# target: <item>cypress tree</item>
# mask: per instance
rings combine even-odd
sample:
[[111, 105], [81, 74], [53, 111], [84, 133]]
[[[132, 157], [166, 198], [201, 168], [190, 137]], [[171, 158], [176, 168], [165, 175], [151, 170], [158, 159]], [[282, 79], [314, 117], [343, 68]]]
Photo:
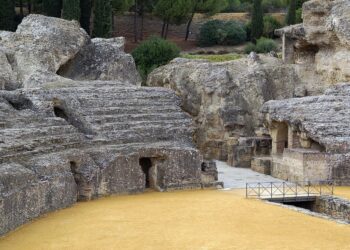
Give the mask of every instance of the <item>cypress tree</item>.
[[62, 18], [69, 20], [75, 20], [79, 21], [80, 19], [80, 0], [63, 0], [62, 13]]
[[290, 2], [287, 15], [286, 18], [286, 22], [288, 25], [292, 25], [296, 23], [296, 0], [290, 0]]
[[96, 37], [106, 37], [104, 38], [110, 37], [111, 33], [112, 21], [112, 12], [111, 1], [109, 0], [95, 0], [94, 5], [94, 21], [93, 36]]
[[15, 8], [14, 1], [12, 0], [3, 0], [1, 4], [0, 5], [0, 30], [5, 30], [12, 31], [15, 29], [15, 25], [14, 21], [15, 17]]
[[261, 0], [253, 0], [253, 5], [252, 22], [251, 35], [251, 39], [254, 43], [258, 39], [263, 35], [264, 26], [263, 21], [263, 11], [262, 7]]
[[81, 13], [80, 20], [81, 27], [84, 28], [87, 33], [90, 34], [90, 22], [92, 7], [92, 0], [80, 0], [80, 9]]
[[44, 0], [42, 1], [43, 7], [43, 9], [46, 14], [46, 15], [54, 17], [61, 17], [62, 1], [63, 0]]

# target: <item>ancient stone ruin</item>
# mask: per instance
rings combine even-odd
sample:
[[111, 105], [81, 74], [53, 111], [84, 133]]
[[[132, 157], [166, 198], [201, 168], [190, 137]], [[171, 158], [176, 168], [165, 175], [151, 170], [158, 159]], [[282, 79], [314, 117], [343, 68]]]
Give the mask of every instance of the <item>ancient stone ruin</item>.
[[294, 181], [306, 181], [335, 180], [338, 184], [349, 185], [350, 170], [349, 165], [350, 138], [349, 133], [350, 129], [349, 118], [349, 104], [350, 84], [338, 84], [338, 85], [326, 91], [325, 95], [292, 99], [280, 101], [270, 101], [265, 104], [262, 111], [265, 115], [266, 126], [268, 127], [272, 138], [272, 146], [271, 157], [254, 157], [254, 162], [265, 160], [265, 164], [260, 164], [264, 169], [272, 175], [279, 178]]
[[[338, 184], [349, 184], [350, 170], [347, 166], [348, 120], [347, 113], [348, 83], [340, 84], [337, 83], [350, 81], [350, 2], [346, 0], [310, 0], [303, 5], [303, 23], [277, 30], [276, 34], [282, 36], [283, 46], [282, 59], [275, 58], [273, 54], [261, 55], [252, 54], [245, 58], [229, 62], [215, 63], [203, 60], [175, 59], [169, 64], [153, 71], [148, 79], [148, 86], [164, 86], [175, 90], [182, 100], [181, 107], [193, 116], [196, 124], [195, 141], [198, 147], [207, 159], [213, 158], [227, 161], [231, 166], [250, 168], [262, 173], [271, 174], [282, 179], [298, 181], [335, 179]], [[323, 95], [324, 91], [335, 85], [339, 86], [331, 88]]]
[[297, 25], [291, 26], [275, 31], [276, 35], [282, 36], [283, 46], [283, 51], [282, 56], [285, 63], [293, 64], [305, 85], [307, 85], [307, 90], [309, 95], [321, 94], [327, 88], [331, 85], [340, 82], [346, 82], [350, 81], [350, 64], [349, 60], [350, 54], [350, 3], [346, 0], [312, 0], [303, 4], [303, 23]]
[[80, 200], [87, 200], [111, 194], [126, 194], [142, 192], [148, 187], [160, 191], [176, 189], [209, 187], [217, 185], [217, 172], [214, 162], [203, 162], [202, 156], [192, 143], [193, 126], [191, 117], [180, 109], [180, 101], [173, 91], [163, 88], [140, 88], [140, 78], [131, 55], [123, 53], [123, 39], [90, 39], [77, 23], [38, 15], [30, 15], [24, 19], [15, 33], [0, 32], [0, 132], [0, 226], [1, 235], [44, 213], [69, 206]]

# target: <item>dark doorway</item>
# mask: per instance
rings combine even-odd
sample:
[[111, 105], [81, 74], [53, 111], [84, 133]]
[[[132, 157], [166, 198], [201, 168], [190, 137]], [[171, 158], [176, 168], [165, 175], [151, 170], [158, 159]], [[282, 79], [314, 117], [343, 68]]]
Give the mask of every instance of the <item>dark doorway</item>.
[[70, 162], [70, 168], [72, 173], [74, 177], [74, 179], [77, 185], [78, 186], [80, 182], [80, 174], [78, 172], [78, 167], [76, 163], [77, 162], [71, 161]]
[[150, 188], [150, 170], [152, 166], [152, 162], [150, 158], [140, 158], [139, 163], [145, 176], [145, 186], [146, 188]]
[[62, 118], [66, 120], [67, 121], [68, 121], [68, 117], [63, 109], [62, 109], [58, 107], [54, 107], [54, 113], [56, 117]]

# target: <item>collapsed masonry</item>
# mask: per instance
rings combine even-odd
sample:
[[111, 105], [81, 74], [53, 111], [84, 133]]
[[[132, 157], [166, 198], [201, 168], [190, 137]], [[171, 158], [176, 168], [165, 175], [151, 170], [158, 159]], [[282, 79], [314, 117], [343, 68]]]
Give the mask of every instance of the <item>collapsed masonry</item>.
[[338, 83], [343, 81], [348, 82], [350, 78], [350, 2], [342, 0], [314, 0], [303, 3], [303, 23], [278, 30], [274, 33], [282, 37], [283, 45], [283, 59], [285, 63], [294, 66], [309, 96], [322, 92], [330, 86], [336, 85], [324, 93], [326, 95], [279, 101], [270, 101], [265, 104], [262, 111], [265, 115], [265, 124], [272, 139], [269, 149], [259, 154], [251, 151], [255, 143], [246, 143], [241, 146], [246, 150], [239, 154], [241, 158], [246, 157], [254, 170], [280, 178], [293, 181], [315, 181], [332, 179], [338, 184], [349, 184], [350, 170], [348, 166], [348, 130], [349, 96], [349, 83]]
[[350, 83], [342, 83], [326, 91], [324, 95], [318, 96], [298, 98], [280, 101], [270, 101], [265, 104], [262, 110], [265, 116], [265, 121], [266, 125], [269, 129], [272, 140], [272, 150], [270, 156], [258, 156], [254, 157], [252, 166], [255, 170], [267, 172], [276, 177], [287, 180], [296, 181], [307, 181], [334, 180], [337, 184], [346, 185], [350, 185], [350, 123], [348, 122], [350, 117]]
[[313, 95], [320, 94], [331, 85], [340, 82], [346, 82], [350, 81], [350, 64], [349, 60], [350, 54], [350, 2], [347, 0], [313, 0], [303, 3], [303, 23], [283, 28], [275, 31], [275, 34], [281, 36], [283, 43], [283, 50], [282, 56], [285, 63], [294, 65], [303, 82], [307, 87], [308, 95]]
[[217, 174], [215, 163], [202, 161], [202, 157], [192, 144], [192, 119], [180, 109], [180, 101], [173, 91], [161, 88], [140, 88], [140, 79], [131, 56], [123, 52], [123, 39], [90, 39], [77, 23], [38, 15], [30, 15], [24, 19], [15, 33], [0, 32], [0, 84], [3, 89], [0, 94], [0, 235], [5, 233], [44, 213], [72, 205], [78, 200], [88, 200], [110, 194], [138, 193], [150, 188], [160, 191], [175, 189], [211, 187], [217, 185]]

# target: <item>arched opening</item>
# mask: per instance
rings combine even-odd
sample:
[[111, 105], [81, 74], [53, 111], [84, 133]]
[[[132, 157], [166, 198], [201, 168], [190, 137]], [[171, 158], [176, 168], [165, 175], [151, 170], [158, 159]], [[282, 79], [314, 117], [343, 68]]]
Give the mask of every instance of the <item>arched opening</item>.
[[72, 173], [74, 177], [74, 179], [77, 185], [79, 185], [80, 181], [80, 174], [78, 172], [78, 164], [77, 166], [76, 162], [72, 161], [70, 161], [70, 168]]
[[139, 164], [141, 167], [145, 177], [145, 188], [150, 188], [151, 186], [151, 173], [150, 173], [152, 166], [152, 160], [149, 158], [144, 157], [139, 159]]
[[67, 121], [68, 121], [68, 117], [64, 110], [63, 109], [58, 107], [54, 107], [54, 112], [55, 116], [66, 120]]
[[281, 154], [283, 153], [285, 148], [288, 148], [288, 126], [286, 123], [282, 122], [274, 122], [270, 132], [272, 139], [272, 153], [275, 154]]

